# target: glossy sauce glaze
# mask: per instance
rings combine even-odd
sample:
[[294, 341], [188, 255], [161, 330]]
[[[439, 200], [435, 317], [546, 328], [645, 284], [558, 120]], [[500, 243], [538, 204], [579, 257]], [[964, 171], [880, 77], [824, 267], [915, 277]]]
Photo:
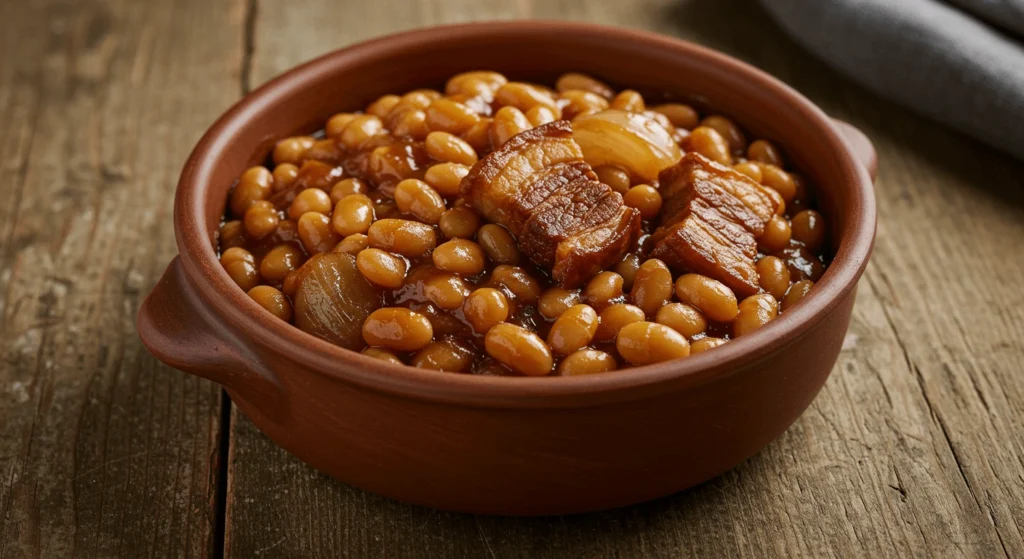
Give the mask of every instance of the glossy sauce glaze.
[[[643, 97], [631, 89], [618, 92], [588, 76], [566, 73], [552, 88], [510, 81], [494, 72], [471, 72], [450, 78], [444, 93], [428, 90], [383, 96], [358, 113], [338, 113], [316, 135], [281, 139], [264, 165], [247, 169], [231, 192], [218, 241], [222, 264], [232, 279], [266, 310], [321, 338], [384, 360], [449, 371], [497, 375], [589, 374], [681, 357], [715, 347], [766, 324], [801, 299], [825, 271], [825, 222], [811, 207], [811, 189], [799, 175], [788, 170], [779, 147], [766, 140], [747, 141], [745, 133], [725, 116], [700, 114], [688, 105], [673, 103], [647, 108]], [[484, 218], [466, 196], [462, 178], [495, 158], [486, 157], [526, 131], [551, 128], [560, 119], [572, 121], [572, 140], [581, 146], [589, 181], [639, 216], [640, 226], [621, 258], [577, 285], [558, 284], [535, 254], [524, 253], [509, 230]], [[659, 176], [691, 151], [714, 176], [769, 194], [775, 214], [756, 224], [756, 251], [744, 265], [755, 271], [753, 293], [743, 298], [720, 281], [675, 262], [649, 257], [669, 229]], [[725, 211], [711, 205], [713, 224]], [[722, 247], [742, 242], [725, 235]]]

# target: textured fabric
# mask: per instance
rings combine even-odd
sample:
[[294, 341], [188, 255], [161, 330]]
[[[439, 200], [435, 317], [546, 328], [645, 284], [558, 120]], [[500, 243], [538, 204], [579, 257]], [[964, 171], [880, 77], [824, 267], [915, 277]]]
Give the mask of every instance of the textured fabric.
[[1024, 0], [946, 0], [952, 4], [994, 25], [1024, 37]]
[[[864, 86], [917, 112], [948, 125], [1024, 160], [1024, 47], [1013, 29], [1021, 24], [1021, 0], [954, 0], [961, 8], [936, 0], [760, 0], [776, 21], [798, 42], [815, 55]], [[975, 13], [989, 19], [999, 17], [1002, 30], [997, 30], [971, 15]]]

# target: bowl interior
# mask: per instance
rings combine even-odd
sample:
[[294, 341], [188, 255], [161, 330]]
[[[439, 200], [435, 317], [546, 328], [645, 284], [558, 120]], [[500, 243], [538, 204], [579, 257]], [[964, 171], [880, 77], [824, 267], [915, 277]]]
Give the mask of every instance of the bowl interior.
[[[270, 81], [237, 104], [210, 129], [186, 165], [175, 206], [179, 251], [196, 259], [192, 264], [208, 303], [260, 341], [286, 352], [289, 344], [315, 349], [302, 357], [318, 369], [345, 369], [348, 375], [359, 375], [362, 382], [422, 391], [446, 384], [461, 395], [484, 389], [503, 395], [535, 396], [531, 384], [571, 380], [576, 388], [547, 384], [551, 394], [581, 390], [608, 392], [626, 385], [647, 385], [684, 376], [708, 378], [790, 342], [826, 315], [833, 301], [853, 289], [870, 251], [874, 228], [874, 209], [869, 179], [822, 111], [788, 87], [748, 65], [700, 46], [644, 32], [573, 23], [537, 21], [475, 24], [417, 30], [356, 45], [321, 57]], [[339, 349], [290, 327], [285, 328], [237, 290], [215, 260], [215, 235], [223, 214], [229, 189], [246, 167], [263, 161], [277, 139], [318, 130], [333, 113], [360, 109], [379, 96], [423, 87], [442, 88], [446, 79], [455, 73], [483, 69], [500, 71], [512, 79], [551, 84], [562, 72], [585, 72], [618, 87], [634, 88], [645, 94], [690, 101], [704, 110], [728, 115], [752, 136], [776, 141], [792, 164], [815, 186], [818, 206], [829, 225], [833, 264], [805, 302], [762, 329], [710, 352], [676, 362], [631, 369], [625, 377], [614, 373], [581, 378], [508, 379], [470, 375], [444, 375], [374, 362], [371, 374], [360, 371], [370, 366], [370, 359]], [[337, 361], [343, 351], [352, 364]]]
[[680, 100], [696, 105], [703, 113], [716, 112], [731, 117], [753, 137], [770, 139], [781, 145], [796, 169], [809, 178], [816, 189], [818, 207], [828, 218], [833, 254], [844, 231], [843, 193], [830, 186], [844, 182], [835, 174], [839, 167], [835, 152], [831, 154], [818, 126], [798, 107], [793, 106], [728, 68], [709, 63], [710, 58], [733, 65], [727, 57], [705, 52], [705, 56], [653, 49], [650, 45], [618, 40], [599, 32], [567, 34], [525, 26], [505, 33], [482, 36], [453, 34], [443, 40], [425, 43], [402, 36], [373, 42], [353, 51], [343, 51], [332, 56], [332, 63], [298, 68], [296, 79], [270, 85], [275, 95], [262, 97], [247, 111], [245, 121], [233, 131], [232, 147], [219, 160], [219, 168], [208, 185], [207, 227], [212, 239], [224, 210], [228, 190], [246, 167], [263, 161], [278, 138], [318, 131], [333, 113], [360, 110], [381, 95], [426, 87], [443, 90], [445, 79], [459, 72], [482, 69], [495, 70], [513, 79], [550, 85], [565, 71], [588, 73], [616, 87], [638, 89], [650, 103], [653, 99]]

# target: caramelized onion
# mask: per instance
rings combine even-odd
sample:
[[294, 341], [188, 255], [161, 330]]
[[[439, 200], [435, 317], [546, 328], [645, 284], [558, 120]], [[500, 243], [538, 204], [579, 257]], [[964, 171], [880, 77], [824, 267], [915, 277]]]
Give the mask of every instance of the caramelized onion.
[[364, 321], [371, 313], [382, 305], [382, 292], [367, 281], [357, 269], [355, 256], [342, 253], [324, 253], [315, 255], [301, 267], [295, 298], [295, 325], [301, 330], [348, 349], [358, 351], [365, 346], [361, 332]]
[[573, 121], [573, 138], [582, 148], [585, 161], [593, 167], [615, 165], [629, 171], [631, 175], [645, 183], [656, 180], [660, 171], [676, 163], [681, 158], [681, 152], [668, 131], [655, 120], [645, 115], [618, 110], [606, 110], [594, 114], [579, 117]]

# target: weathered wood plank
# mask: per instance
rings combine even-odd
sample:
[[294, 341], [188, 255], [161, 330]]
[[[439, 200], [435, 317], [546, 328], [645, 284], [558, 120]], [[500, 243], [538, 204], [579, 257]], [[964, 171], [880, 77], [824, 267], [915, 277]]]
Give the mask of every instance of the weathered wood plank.
[[170, 218], [174, 186], [183, 161], [205, 127], [237, 97], [242, 53], [242, 1], [135, 2], [128, 0], [43, 0], [2, 3], [0, 14], [0, 310], [0, 557], [207, 555], [213, 553], [221, 392], [216, 386], [159, 365], [142, 347], [135, 332], [135, 314], [140, 302], [176, 251]]
[[876, 253], [862, 286], [848, 342], [831, 380], [808, 412], [778, 441], [737, 469], [694, 490], [640, 506], [603, 513], [562, 518], [522, 519], [474, 517], [410, 507], [350, 488], [319, 475], [270, 443], [241, 414], [233, 414], [227, 528], [228, 556], [309, 555], [472, 557], [643, 556], [738, 556], [1024, 555], [1024, 378], [1018, 373], [1024, 367], [1024, 309], [1019, 284], [1024, 265], [1024, 187], [1024, 166], [879, 99], [839, 77], [788, 40], [753, 3], [668, 0], [571, 2], [414, 2], [399, 10], [376, 2], [338, 7], [329, 2], [279, 3], [260, 1], [255, 26], [252, 79], [257, 84], [305, 59], [358, 40], [419, 25], [524, 16], [582, 19], [646, 28], [698, 41], [749, 61], [788, 81], [830, 112], [863, 128], [876, 142], [881, 158], [878, 192], [881, 219]]

